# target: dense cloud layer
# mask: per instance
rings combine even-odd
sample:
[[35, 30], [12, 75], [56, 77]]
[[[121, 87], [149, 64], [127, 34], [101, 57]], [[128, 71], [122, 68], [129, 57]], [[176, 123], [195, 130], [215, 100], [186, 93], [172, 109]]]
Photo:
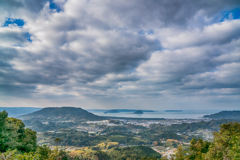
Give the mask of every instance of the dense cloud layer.
[[[111, 1], [105, 0], [101, 1], [93, 0], [78, 1], [70, 0], [56, 0], [52, 1], [42, 0], [33, 1], [29, 0], [2, 0], [0, 4], [0, 95], [6, 100], [0, 100], [0, 105], [5, 106], [22, 105], [26, 106], [73, 105], [85, 108], [118, 107], [125, 108], [129, 106], [133, 108], [143, 108], [149, 105], [156, 109], [162, 109], [168, 107], [175, 108], [179, 107], [192, 108], [192, 104], [201, 104], [207, 106], [217, 106], [221, 103], [223, 108], [227, 106], [237, 107], [240, 103], [240, 12], [240, 1], [234, 0], [205, 0], [199, 1], [185, 0], [181, 1], [155, 0], [145, 1], [134, 0], [130, 1], [124, 0]], [[22, 25], [17, 23], [22, 20]]]

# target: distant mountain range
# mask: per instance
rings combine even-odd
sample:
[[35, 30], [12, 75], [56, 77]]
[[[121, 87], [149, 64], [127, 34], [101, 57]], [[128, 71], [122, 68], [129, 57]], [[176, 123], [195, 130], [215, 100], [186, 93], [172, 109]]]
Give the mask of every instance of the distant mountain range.
[[83, 108], [67, 107], [50, 107], [48, 108], [44, 108], [38, 111], [28, 114], [20, 116], [21, 119], [24, 120], [33, 119], [46, 120], [50, 121], [49, 120], [53, 121], [58, 120], [58, 121], [60, 120], [64, 121], [71, 120], [77, 121], [78, 120], [89, 120], [93, 121], [98, 120], [102, 120], [106, 119], [106, 118], [98, 116], [88, 112], [88, 111], [81, 109]]
[[11, 117], [17, 117], [22, 115], [31, 113], [42, 109], [42, 108], [26, 107], [0, 107], [0, 112], [4, 110], [8, 112], [8, 116]]
[[183, 112], [183, 110], [166, 110], [163, 112]]
[[117, 110], [107, 110], [109, 111], [105, 111], [104, 113], [121, 113]]
[[[113, 113], [128, 112], [133, 112], [131, 113], [138, 111], [137, 109], [112, 109], [108, 110], [98, 109], [87, 109], [87, 111], [92, 112], [100, 112], [109, 113]], [[156, 112], [153, 110], [140, 110], [143, 112]]]
[[221, 112], [209, 115], [204, 115], [204, 118], [220, 119], [240, 119], [240, 111], [221, 111]]

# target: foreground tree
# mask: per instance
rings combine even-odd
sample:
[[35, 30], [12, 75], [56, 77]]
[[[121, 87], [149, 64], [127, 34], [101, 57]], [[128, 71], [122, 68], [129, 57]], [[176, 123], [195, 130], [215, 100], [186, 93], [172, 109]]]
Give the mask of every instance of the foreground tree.
[[217, 132], [214, 133], [214, 140], [207, 154], [206, 155], [206, 159], [209, 160], [217, 160], [221, 159], [226, 160], [239, 160], [240, 158], [240, 124], [236, 122], [237, 123], [234, 123], [224, 124], [220, 126], [221, 128], [219, 133]]
[[18, 151], [27, 152], [36, 151], [37, 145], [37, 141], [36, 132], [31, 130], [32, 129], [24, 129], [25, 125], [21, 120], [14, 118], [8, 118], [8, 114], [6, 111], [2, 111], [1, 113], [0, 111], [0, 152], [4, 152], [8, 150], [12, 150], [17, 149]]
[[176, 152], [175, 159], [178, 160], [184, 160], [185, 159], [182, 146], [180, 144], [177, 149], [177, 154]]
[[60, 138], [56, 138], [54, 141], [56, 143], [57, 149], [59, 145], [59, 144], [62, 140]]
[[189, 152], [187, 157], [191, 160], [203, 160], [205, 159], [205, 155], [208, 151], [209, 147], [211, 143], [207, 141], [202, 140], [204, 139], [199, 139], [193, 138], [190, 142]]
[[214, 137], [213, 142], [211, 142], [205, 141], [201, 139], [197, 139], [193, 138], [190, 143], [189, 151], [187, 153], [183, 158], [182, 150], [179, 147], [174, 160], [239, 160], [240, 158], [240, 124], [236, 122], [237, 123], [232, 123], [224, 124], [220, 125], [220, 129], [221, 128], [219, 132], [214, 132]]
[[20, 153], [20, 152], [16, 150], [11, 150], [13, 151], [8, 151], [4, 153], [0, 153], [0, 160], [42, 160], [40, 159], [41, 155], [37, 154], [36, 154], [32, 152], [26, 153], [28, 152], [22, 153]]

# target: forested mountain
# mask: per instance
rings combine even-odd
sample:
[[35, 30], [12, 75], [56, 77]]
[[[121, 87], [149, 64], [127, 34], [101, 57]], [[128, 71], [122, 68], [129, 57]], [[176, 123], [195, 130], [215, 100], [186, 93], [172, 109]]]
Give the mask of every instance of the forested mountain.
[[240, 111], [221, 111], [221, 112], [209, 115], [204, 115], [205, 118], [220, 119], [240, 119]]
[[48, 108], [44, 108], [38, 111], [28, 114], [19, 117], [24, 120], [31, 119], [33, 119], [52, 120], [52, 121], [57, 120], [63, 120], [61, 121], [72, 120], [76, 121], [79, 120], [103, 120], [104, 118], [93, 114], [88, 112], [88, 111], [81, 109], [83, 108], [67, 107], [50, 107]]

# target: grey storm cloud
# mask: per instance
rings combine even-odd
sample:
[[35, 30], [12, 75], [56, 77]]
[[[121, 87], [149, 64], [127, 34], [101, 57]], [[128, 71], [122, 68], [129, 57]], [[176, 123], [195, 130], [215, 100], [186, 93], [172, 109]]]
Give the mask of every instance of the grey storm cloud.
[[[223, 95], [227, 99], [239, 95], [240, 45], [240, 19], [226, 19], [225, 15], [235, 9], [240, 7], [240, 1], [234, 0], [204, 0], [198, 1], [184, 0], [162, 1], [152, 0], [148, 1], [138, 0], [101, 1], [93, 0], [78, 1], [70, 0], [53, 0], [52, 2], [59, 7], [59, 11], [50, 7], [50, 1], [44, 0], [33, 1], [29, 0], [2, 0], [0, 4], [1, 13], [0, 20], [0, 94], [9, 97], [45, 99], [69, 98], [78, 99], [90, 98], [97, 99], [123, 99], [127, 101], [139, 98], [157, 98], [168, 101], [176, 98], [191, 97], [197, 98], [211, 95], [216, 98]], [[3, 26], [7, 18], [21, 19], [26, 23], [21, 28], [16, 25]]]

